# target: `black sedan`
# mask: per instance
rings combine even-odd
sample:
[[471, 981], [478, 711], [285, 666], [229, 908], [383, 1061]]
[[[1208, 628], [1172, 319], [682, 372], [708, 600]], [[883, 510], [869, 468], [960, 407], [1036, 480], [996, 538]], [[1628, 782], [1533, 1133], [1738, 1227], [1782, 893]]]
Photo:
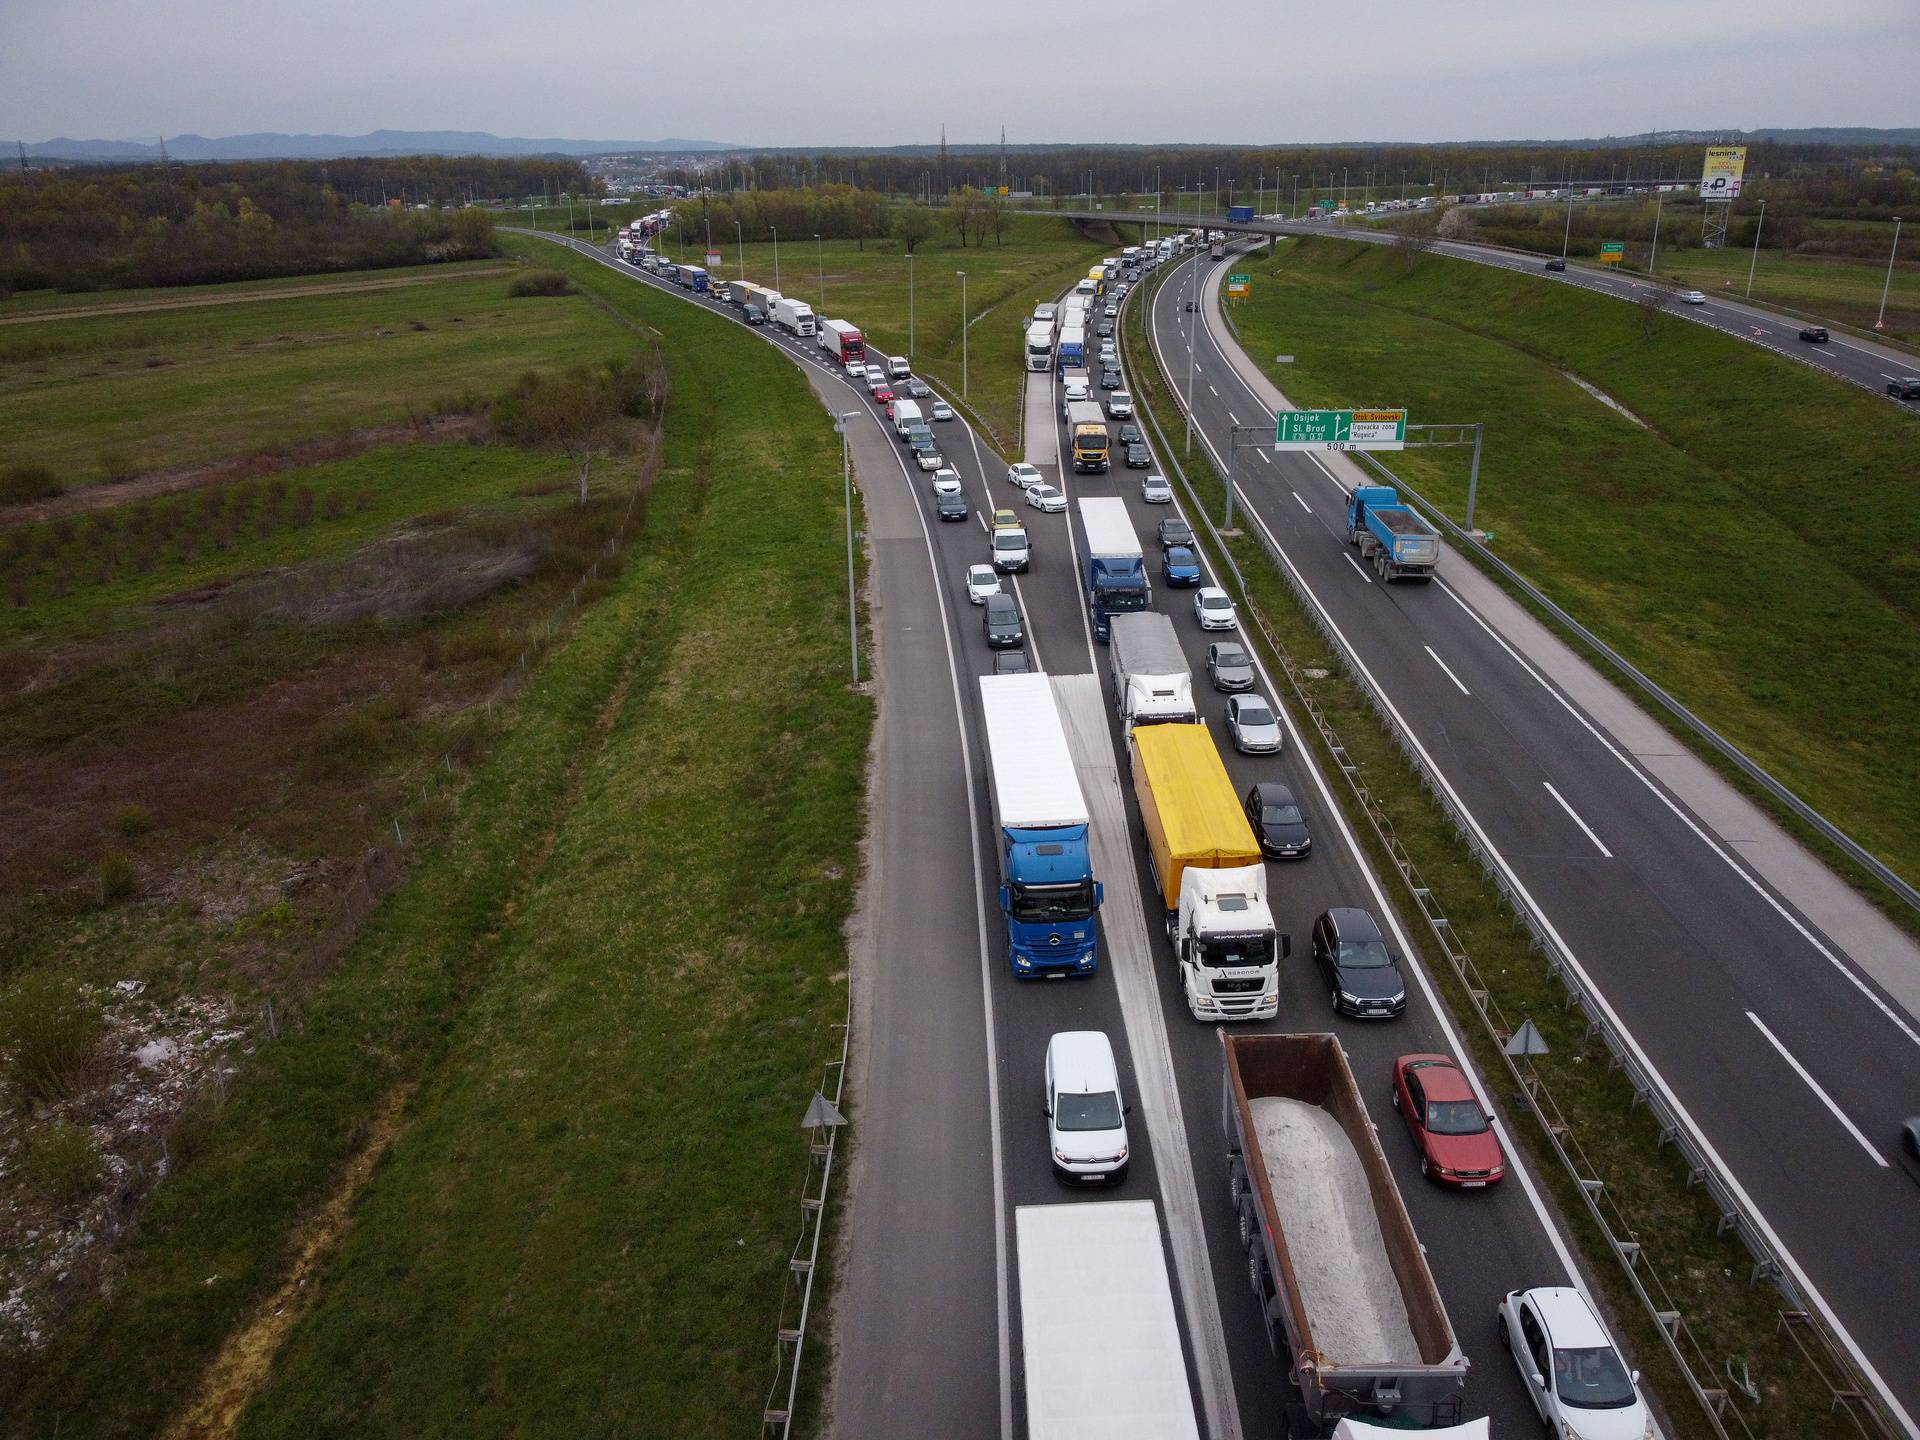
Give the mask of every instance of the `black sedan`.
[[1886, 388], [1886, 393], [1893, 398], [1904, 400], [1920, 400], [1920, 376], [1907, 376], [1890, 380]]
[[1251, 787], [1245, 798], [1245, 811], [1263, 855], [1271, 859], [1305, 859], [1311, 851], [1312, 839], [1303, 813], [1289, 786], [1276, 782], [1262, 782]]
[[965, 521], [969, 515], [968, 506], [963, 494], [949, 492], [936, 495], [935, 502], [938, 518], [942, 521]]
[[1157, 528], [1158, 538], [1163, 550], [1179, 545], [1195, 549], [1196, 543], [1194, 533], [1191, 526], [1184, 519], [1170, 517], [1160, 521]]
[[1328, 989], [1335, 1013], [1362, 1018], [1392, 1018], [1403, 1014], [1406, 1007], [1406, 990], [1397, 955], [1389, 949], [1374, 918], [1362, 909], [1342, 907], [1326, 911], [1313, 923], [1312, 956]]
[[1144, 436], [1138, 425], [1133, 423], [1122, 423], [1118, 430], [1117, 443], [1124, 447], [1144, 443]]
[[1124, 447], [1125, 465], [1129, 468], [1150, 468], [1152, 462], [1147, 446], [1140, 442]]
[[933, 393], [928, 385], [916, 377], [910, 377], [905, 383], [905, 390], [908, 397], [918, 400], [930, 397]]
[[1107, 368], [1102, 371], [1100, 383], [1100, 389], [1107, 391], [1119, 390], [1122, 386], [1122, 379], [1121, 372], [1114, 368]]
[[1008, 649], [1024, 646], [1024, 634], [1021, 614], [1012, 596], [1002, 593], [987, 596], [984, 604], [983, 629], [987, 645], [993, 649]]
[[1830, 339], [1829, 332], [1825, 327], [1813, 326], [1807, 326], [1800, 329], [1799, 334], [1799, 339], [1804, 342], [1813, 343], [1828, 343]]

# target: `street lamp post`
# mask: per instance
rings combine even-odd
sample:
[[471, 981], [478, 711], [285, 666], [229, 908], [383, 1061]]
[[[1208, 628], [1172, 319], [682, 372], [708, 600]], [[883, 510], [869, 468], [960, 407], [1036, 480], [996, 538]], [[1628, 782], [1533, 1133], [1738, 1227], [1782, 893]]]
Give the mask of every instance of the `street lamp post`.
[[741, 278], [744, 280], [744, 243], [742, 222], [736, 219], [737, 244], [737, 251]]
[[1568, 249], [1570, 242], [1570, 229], [1573, 212], [1573, 197], [1570, 189], [1568, 197], [1566, 225], [1563, 234], [1563, 247], [1561, 259], [1565, 261], [1568, 256]]
[[968, 341], [969, 319], [967, 309], [967, 276], [965, 271], [956, 271], [962, 286], [962, 329], [963, 351], [963, 399], [968, 398]]
[[1292, 218], [1296, 220], [1299, 218], [1298, 199], [1299, 181], [1300, 177], [1297, 173], [1293, 177], [1293, 197], [1290, 212]]
[[817, 263], [820, 292], [820, 302], [821, 314], [823, 321], [827, 310], [824, 282], [823, 242], [820, 233], [815, 233], [817, 249]]
[[1895, 230], [1885, 279], [1883, 283], [1883, 293], [1874, 329], [1879, 330], [1884, 329], [1884, 316], [1897, 250], [1902, 218], [1897, 216], [1894, 219]]
[[784, 293], [780, 276], [780, 266], [778, 248], [778, 237], [777, 226], [769, 226], [773, 239], [774, 259], [776, 274], [776, 280], [775, 291]]
[[1764, 224], [1764, 210], [1766, 201], [1762, 199], [1760, 203], [1760, 210], [1756, 228], [1753, 252], [1750, 262], [1750, 270], [1745, 295], [1750, 298], [1757, 262], [1757, 257], [1761, 234]]
[[1190, 276], [1193, 292], [1189, 302], [1189, 371], [1187, 387], [1185, 453], [1189, 458], [1192, 452], [1194, 387], [1197, 364], [1197, 336], [1196, 329], [1200, 286], [1202, 273], [1198, 250], [1189, 263]]
[[910, 251], [907, 256], [909, 275], [909, 361], [911, 366], [914, 356], [914, 278], [913, 255]]
[[1664, 198], [1664, 194], [1656, 194], [1656, 217], [1648, 265], [1648, 273], [1650, 278], [1656, 274], [1657, 251], [1658, 239]]
[[850, 458], [850, 425], [864, 412], [858, 410], [839, 414], [835, 428], [841, 431], [843, 442], [843, 486], [845, 511], [850, 645], [852, 683], [858, 686], [860, 679], [857, 633], [857, 618], [851, 501]]

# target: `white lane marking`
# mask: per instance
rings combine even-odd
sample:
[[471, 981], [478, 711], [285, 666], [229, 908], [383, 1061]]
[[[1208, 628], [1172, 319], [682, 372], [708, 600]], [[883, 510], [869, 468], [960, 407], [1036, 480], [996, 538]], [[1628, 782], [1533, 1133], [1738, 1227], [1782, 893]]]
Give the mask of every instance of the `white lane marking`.
[[1256, 449], [1255, 452], [1264, 462], [1272, 463], [1272, 458], [1271, 453], [1263, 449]]
[[[1403, 955], [1412, 956], [1412, 969], [1430, 1011], [1447, 1040], [1448, 1047], [1475, 1087], [1476, 1094], [1489, 1114], [1495, 1114], [1491, 1092], [1435, 988], [1425, 963], [1403, 926], [1397, 908], [1387, 897], [1374, 866], [1351, 829], [1345, 809], [1337, 802], [1318, 759], [1294, 721], [1290, 706], [1275, 705], [1293, 741], [1292, 751], [1305, 768], [1321, 798], [1322, 813], [1329, 815], [1365, 881], [1369, 892]], [[1519, 1181], [1536, 1218], [1538, 1228], [1558, 1258], [1566, 1281], [1591, 1299], [1591, 1291], [1520, 1149], [1502, 1118], [1494, 1121], [1513, 1176]], [[1280, 692], [1255, 646], [1247, 648], [1262, 679], [1265, 694], [1278, 698]], [[1279, 552], [1279, 542], [1262, 518], [1249, 506], [1248, 513]], [[1222, 458], [1198, 425], [1195, 432], [1218, 465]], [[1313, 595], [1290, 561], [1287, 568], [1305, 593]], [[1311, 602], [1326, 615], [1316, 596]]]
[[1217, 398], [1219, 398], [1219, 393], [1215, 387], [1209, 382], [1207, 389]]
[[1229, 410], [1227, 413], [1227, 417], [1232, 425], [1238, 427], [1240, 422], [1238, 422], [1237, 417]]
[[1920, 1046], [1920, 1036], [1850, 968], [1847, 964], [1779, 901], [1741, 864], [1711, 836], [1636, 763], [1612, 743], [1603, 733], [1442, 580], [1441, 589], [1581, 726], [1762, 899], [1913, 1043]]
[[1747, 1017], [1816, 1096], [1876, 1164], [1882, 1168], [1890, 1168], [1888, 1162], [1870, 1143], [1830, 1096], [1753, 1011], [1746, 1011]]
[[1890, 372], [1880, 372], [1883, 378], [1897, 381], [1906, 379], [1907, 376]]
[[1354, 570], [1366, 583], [1371, 584], [1372, 580], [1358, 564], [1350, 554], [1345, 554], [1343, 557]]
[[[1304, 511], [1312, 515], [1311, 507], [1297, 491], [1290, 490], [1289, 492]], [[1256, 453], [1266, 454], [1267, 452], [1262, 451]]]
[[1592, 829], [1550, 782], [1542, 781], [1544, 787], [1552, 797], [1587, 837], [1604, 858], [1614, 858], [1612, 853], [1602, 842]]
[[1423, 648], [1463, 695], [1471, 696], [1471, 692], [1445, 662], [1438, 655], [1430, 645], [1423, 645]]

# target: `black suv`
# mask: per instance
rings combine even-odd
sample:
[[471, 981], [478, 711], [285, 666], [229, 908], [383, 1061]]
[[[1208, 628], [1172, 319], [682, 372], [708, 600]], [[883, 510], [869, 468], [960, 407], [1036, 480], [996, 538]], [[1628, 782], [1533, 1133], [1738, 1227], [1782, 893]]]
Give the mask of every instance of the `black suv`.
[[1920, 400], [1920, 376], [1908, 376], [1890, 381], [1886, 388], [1886, 393], [1893, 398], [1904, 400]]
[[938, 518], [942, 521], [965, 521], [969, 515], [969, 509], [963, 494], [947, 492], [936, 495], [935, 502]]
[[1799, 339], [1804, 342], [1813, 343], [1828, 343], [1830, 338], [1828, 330], [1824, 327], [1814, 326], [1800, 328]]
[[1566, 260], [1555, 257], [1546, 261], [1544, 269], [1549, 272], [1564, 272], [1567, 268]]
[[1314, 923], [1312, 934], [1312, 956], [1329, 991], [1334, 1012], [1359, 1018], [1392, 1018], [1404, 1014], [1407, 996], [1398, 956], [1389, 949], [1373, 916], [1361, 909], [1344, 907], [1326, 910]]

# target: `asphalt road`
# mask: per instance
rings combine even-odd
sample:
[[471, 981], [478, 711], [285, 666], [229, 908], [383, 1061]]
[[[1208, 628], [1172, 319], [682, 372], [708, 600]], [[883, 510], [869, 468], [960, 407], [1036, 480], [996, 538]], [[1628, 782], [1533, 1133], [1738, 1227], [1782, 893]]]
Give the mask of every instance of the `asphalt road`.
[[[1799, 340], [1803, 321], [1739, 301], [1727, 292], [1709, 292], [1703, 305], [1687, 305], [1673, 300], [1669, 313], [1768, 349], [1886, 398], [1889, 404], [1920, 412], [1920, 401], [1897, 401], [1885, 395], [1888, 380], [1920, 374], [1920, 358], [1871, 341], [1836, 332], [1824, 345]], [[1631, 302], [1652, 284], [1630, 273], [1616, 273], [1571, 260], [1565, 273], [1544, 271], [1545, 258], [1458, 241], [1437, 241], [1432, 252], [1536, 276], [1544, 283], [1569, 284]], [[1235, 238], [1281, 235], [1319, 235], [1374, 244], [1391, 244], [1390, 232], [1332, 222], [1284, 221], [1234, 224], [1212, 216], [1185, 221], [1151, 212], [1060, 211], [1071, 218], [1154, 226], [1157, 220], [1165, 234], [1196, 226], [1222, 229]]]
[[[878, 732], [871, 886], [857, 943], [855, 1135], [836, 1330], [834, 1421], [844, 1435], [1022, 1433], [1017, 1302], [1009, 1294], [1013, 1206], [1069, 1199], [1051, 1175], [1040, 1112], [1040, 1063], [1047, 1037], [1061, 1028], [1099, 1028], [1113, 1038], [1135, 1111], [1133, 1168], [1111, 1198], [1154, 1198], [1161, 1207], [1193, 1387], [1210, 1435], [1278, 1434], [1284, 1383], [1250, 1293], [1225, 1181], [1217, 1034], [1187, 1014], [1162, 929], [1116, 727], [1075, 724], [1110, 900], [1101, 917], [1103, 973], [1089, 981], [1015, 982], [1005, 962], [975, 678], [992, 666], [962, 582], [967, 564], [985, 558], [983, 514], [1019, 500], [1000, 460], [959, 420], [936, 427], [974, 510], [964, 524], [937, 520], [928, 478], [909, 466], [872, 405], [812, 343], [761, 330], [798, 360], [832, 411], [857, 413], [848, 434], [868, 516], [883, 716]], [[1505, 1289], [1579, 1278], [1521, 1160], [1503, 1187], [1475, 1194], [1446, 1193], [1421, 1180], [1413, 1148], [1387, 1103], [1389, 1066], [1398, 1053], [1462, 1049], [1432, 992], [1418, 948], [1370, 873], [1289, 717], [1283, 756], [1222, 755], [1237, 789], [1271, 778], [1288, 782], [1309, 814], [1317, 844], [1309, 861], [1269, 868], [1275, 918], [1297, 947], [1282, 968], [1280, 1019], [1252, 1030], [1336, 1030], [1345, 1044], [1463, 1347], [1474, 1361], [1467, 1413], [1491, 1415], [1498, 1433], [1522, 1433], [1531, 1404], [1494, 1335], [1493, 1306]], [[1035, 543], [1035, 564], [1013, 587], [1028, 622], [1030, 653], [1082, 700], [1110, 695], [1084, 613], [1070, 517], [1020, 509]], [[1332, 904], [1359, 904], [1380, 916], [1409, 962], [1410, 1012], [1396, 1023], [1336, 1020], [1305, 956], [1312, 917]], [[1122, 495], [1155, 563], [1154, 526], [1170, 509], [1141, 502], [1137, 471], [1062, 476], [1052, 375], [1030, 376], [1028, 455], [1072, 496]], [[1174, 618], [1216, 737], [1223, 698], [1206, 689], [1203, 639], [1184, 593], [1157, 584], [1156, 607]], [[732, 318], [730, 307], [680, 292], [690, 302]], [[1550, 857], [1573, 848], [1561, 834], [1542, 847]], [[580, 245], [643, 283], [659, 283]]]
[[[1855, 953], [1742, 857], [1751, 835], [1721, 833], [1712, 815], [1679, 795], [1569, 687], [1553, 681], [1472, 597], [1485, 587], [1464, 560], [1444, 555], [1434, 585], [1386, 585], [1358, 566], [1344, 540], [1344, 470], [1309, 454], [1249, 450], [1239, 457], [1240, 498], [1362, 659], [1470, 815], [1784, 1246], [1850, 1344], [1909, 1413], [1920, 1409], [1920, 1328], [1912, 1324], [1912, 1296], [1920, 1291], [1920, 1191], [1903, 1171], [1894, 1144], [1899, 1119], [1919, 1107], [1920, 1033], [1898, 995], [1913, 995], [1910, 944], [1897, 955]], [[1240, 372], [1246, 361], [1215, 318], [1219, 269], [1189, 261], [1158, 293], [1151, 325], [1175, 379], [1187, 370], [1189, 326], [1198, 319], [1194, 406], [1203, 442], [1225, 461], [1231, 425], [1261, 421], [1275, 402]], [[1214, 270], [1195, 317], [1183, 311], [1197, 270]]]

